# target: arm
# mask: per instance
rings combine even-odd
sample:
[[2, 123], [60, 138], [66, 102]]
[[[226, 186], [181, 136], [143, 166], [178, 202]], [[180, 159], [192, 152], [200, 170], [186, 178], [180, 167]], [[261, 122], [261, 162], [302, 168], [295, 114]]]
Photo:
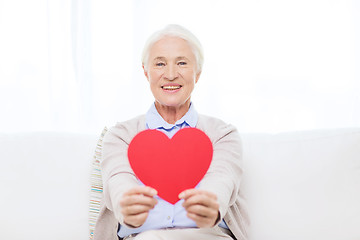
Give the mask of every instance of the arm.
[[184, 206], [188, 212], [188, 216], [196, 222], [199, 227], [211, 227], [218, 223], [225, 215], [228, 208], [234, 203], [239, 192], [240, 182], [242, 173], [241, 162], [241, 143], [239, 135], [234, 127], [223, 123], [219, 120], [215, 121], [202, 121], [207, 125], [200, 125], [200, 129], [207, 133], [213, 143], [214, 152], [211, 166], [201, 182], [199, 189], [186, 190], [179, 196], [185, 200]]
[[145, 222], [149, 210], [155, 206], [157, 201], [153, 198], [157, 191], [149, 187], [139, 186], [138, 181], [133, 172], [128, 161], [127, 154], [128, 145], [135, 134], [138, 132], [136, 128], [129, 126], [117, 125], [109, 130], [105, 136], [103, 141], [102, 158], [101, 164], [104, 189], [104, 199], [107, 208], [113, 212], [116, 218], [121, 225], [125, 224], [131, 227], [136, 227], [141, 225]]

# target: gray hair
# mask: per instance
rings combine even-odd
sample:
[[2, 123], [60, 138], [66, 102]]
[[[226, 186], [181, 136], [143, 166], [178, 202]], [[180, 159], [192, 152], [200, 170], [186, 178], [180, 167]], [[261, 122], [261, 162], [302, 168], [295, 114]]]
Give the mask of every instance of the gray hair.
[[187, 41], [191, 48], [195, 56], [197, 64], [197, 72], [201, 72], [203, 65], [204, 60], [204, 56], [202, 46], [200, 42], [195, 35], [185, 28], [179, 25], [174, 24], [170, 24], [164, 28], [152, 34], [149, 38], [145, 44], [142, 55], [142, 64], [146, 70], [149, 58], [149, 53], [151, 48], [155, 43], [161, 39], [166, 36], [178, 37]]

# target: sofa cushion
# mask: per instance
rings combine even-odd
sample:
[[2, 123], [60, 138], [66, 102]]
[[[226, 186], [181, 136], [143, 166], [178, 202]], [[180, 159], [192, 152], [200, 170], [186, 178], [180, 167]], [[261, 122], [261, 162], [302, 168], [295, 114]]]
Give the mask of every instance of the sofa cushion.
[[251, 232], [251, 240], [262, 240], [267, 239], [286, 240], [303, 239], [351, 240], [360, 239], [360, 129], [341, 129], [337, 130], [325, 130], [276, 134], [243, 134], [244, 152], [244, 165], [245, 171], [243, 187], [248, 201], [250, 216], [252, 221]]
[[19, 133], [15, 134], [0, 134], [1, 158], [1, 167], [0, 182], [2, 182], [0, 203], [2, 207], [0, 217], [1, 239], [54, 240], [87, 240], [89, 235], [88, 220], [88, 208], [90, 164], [97, 141], [96, 136], [80, 134], [60, 133]]

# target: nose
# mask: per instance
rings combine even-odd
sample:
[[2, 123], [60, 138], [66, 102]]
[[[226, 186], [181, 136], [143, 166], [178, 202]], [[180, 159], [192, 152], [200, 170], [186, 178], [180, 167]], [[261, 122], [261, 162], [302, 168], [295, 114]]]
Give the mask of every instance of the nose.
[[167, 64], [164, 75], [165, 79], [170, 80], [168, 81], [172, 81], [176, 79], [178, 75], [178, 73], [176, 67], [170, 64], [168, 66]]

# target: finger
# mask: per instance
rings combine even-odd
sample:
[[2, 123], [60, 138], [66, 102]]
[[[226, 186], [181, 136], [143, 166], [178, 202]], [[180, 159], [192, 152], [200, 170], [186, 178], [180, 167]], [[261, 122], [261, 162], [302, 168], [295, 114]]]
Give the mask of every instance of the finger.
[[157, 195], [157, 191], [153, 188], [146, 186], [138, 186], [136, 187], [135, 187], [126, 192], [125, 192], [123, 196], [127, 196], [137, 194], [142, 194], [151, 197], [155, 197], [153, 196]]
[[218, 210], [213, 208], [206, 207], [201, 205], [193, 205], [189, 207], [186, 210], [188, 213], [195, 214], [201, 217], [208, 217], [213, 218], [218, 214]]
[[121, 213], [125, 216], [126, 215], [135, 215], [147, 212], [154, 208], [155, 207], [153, 207], [146, 205], [142, 205], [136, 204], [138, 205], [129, 205], [121, 209]]
[[209, 227], [213, 227], [215, 223], [215, 221], [214, 219], [201, 216], [200, 216], [196, 214], [191, 213], [187, 213], [187, 217], [194, 221], [197, 225], [200, 228]]
[[137, 186], [124, 193], [121, 200], [120, 201], [120, 205], [123, 207], [130, 205], [136, 204], [151, 205], [149, 206], [156, 205], [157, 201], [155, 201], [153, 197], [157, 194], [156, 190], [150, 187], [144, 186]]
[[197, 189], [188, 189], [180, 193], [178, 197], [181, 199], [186, 199], [191, 197], [195, 195], [204, 195], [208, 197], [208, 198], [217, 199], [217, 196], [213, 193], [208, 191]]
[[210, 198], [206, 195], [199, 194], [197, 195], [193, 195], [190, 197], [185, 199], [183, 206], [186, 209], [190, 207], [190, 206], [197, 205], [202, 205], [206, 207], [218, 210], [219, 206], [219, 205], [216, 199], [212, 198]]
[[146, 220], [148, 216], [148, 212], [146, 212], [139, 214], [135, 215], [131, 215], [124, 217], [124, 223], [133, 227], [138, 227], [142, 225]]
[[152, 208], [156, 205], [158, 201], [154, 197], [150, 197], [145, 195], [139, 194], [131, 194], [133, 195], [123, 196], [123, 197], [120, 201], [120, 206], [125, 207], [133, 205], [143, 205], [148, 206]]

